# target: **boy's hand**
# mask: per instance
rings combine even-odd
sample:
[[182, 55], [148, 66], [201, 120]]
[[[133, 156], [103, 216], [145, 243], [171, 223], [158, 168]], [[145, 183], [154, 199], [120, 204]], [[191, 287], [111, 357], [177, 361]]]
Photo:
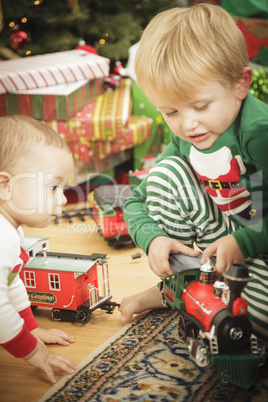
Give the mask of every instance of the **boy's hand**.
[[58, 329], [54, 329], [48, 330], [38, 327], [31, 331], [32, 335], [34, 335], [38, 340], [39, 341], [44, 344], [57, 344], [55, 343], [65, 346], [67, 346], [75, 342], [74, 338], [70, 335]]
[[149, 265], [153, 272], [158, 276], [162, 278], [167, 278], [168, 276], [173, 274], [169, 264], [169, 256], [172, 252], [173, 254], [182, 253], [194, 257], [200, 255], [199, 251], [193, 249], [185, 245], [177, 240], [164, 236], [158, 236], [152, 240], [149, 246], [148, 253], [148, 259]]
[[231, 265], [235, 263], [239, 263], [243, 264], [245, 262], [245, 258], [240, 249], [235, 239], [232, 235], [227, 235], [217, 240], [204, 250], [201, 261], [201, 264], [205, 263], [213, 254], [216, 254], [216, 260], [215, 269], [220, 273], [228, 269]]
[[67, 359], [50, 351], [46, 346], [38, 342], [35, 348], [31, 353], [23, 358], [30, 364], [35, 367], [40, 368], [46, 373], [51, 382], [55, 383], [56, 381], [53, 371], [52, 367], [56, 367], [70, 374], [74, 373], [77, 367]]

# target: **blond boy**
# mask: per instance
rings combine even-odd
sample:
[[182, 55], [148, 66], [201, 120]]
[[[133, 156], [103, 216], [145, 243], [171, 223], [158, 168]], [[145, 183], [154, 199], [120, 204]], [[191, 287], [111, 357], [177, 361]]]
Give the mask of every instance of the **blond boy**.
[[[230, 15], [219, 6], [208, 4], [199, 4], [188, 8], [175, 8], [159, 14], [149, 24], [142, 36], [136, 60], [136, 72], [139, 85], [151, 102], [158, 107], [171, 130], [171, 142], [162, 155], [161, 161], [150, 173], [147, 179], [136, 190], [125, 206], [125, 218], [130, 233], [137, 245], [147, 253], [150, 267], [156, 275], [165, 278], [172, 273], [168, 260], [169, 254], [181, 252], [191, 255], [199, 254], [192, 248], [195, 242], [203, 252], [203, 261], [212, 256], [216, 255], [216, 268], [220, 273], [234, 263], [246, 263], [254, 278], [243, 292], [249, 304], [249, 316], [258, 335], [268, 343], [268, 299], [266, 290], [268, 285], [267, 263], [268, 239], [268, 175], [266, 151], [268, 144], [268, 107], [249, 93], [252, 72], [248, 65], [247, 49], [243, 36]], [[153, 307], [161, 307], [161, 296], [155, 287], [123, 301], [120, 309], [124, 321], [129, 320], [133, 314]]]

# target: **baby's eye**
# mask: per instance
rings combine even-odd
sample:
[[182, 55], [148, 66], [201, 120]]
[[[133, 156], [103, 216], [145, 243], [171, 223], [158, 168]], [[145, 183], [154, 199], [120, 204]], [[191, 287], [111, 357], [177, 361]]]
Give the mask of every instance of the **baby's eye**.
[[51, 185], [50, 188], [54, 193], [59, 187], [59, 185]]

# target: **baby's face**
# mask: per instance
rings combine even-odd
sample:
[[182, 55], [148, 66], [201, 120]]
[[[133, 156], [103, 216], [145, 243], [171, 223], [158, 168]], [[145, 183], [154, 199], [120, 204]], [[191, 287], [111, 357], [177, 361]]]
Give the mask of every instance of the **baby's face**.
[[62, 207], [66, 202], [66, 198], [63, 193], [63, 189], [67, 182], [71, 172], [73, 161], [70, 153], [62, 149], [45, 146], [39, 150], [37, 149], [34, 156], [23, 172], [13, 176], [11, 180], [11, 196], [8, 202], [9, 213], [13, 221], [18, 225], [25, 224], [31, 227], [45, 227], [62, 212]]
[[241, 104], [241, 100], [238, 101], [236, 87], [232, 88], [224, 86], [218, 82], [209, 80], [206, 84], [201, 86], [188, 103], [171, 104], [163, 99], [158, 100], [157, 106], [162, 114], [172, 132], [180, 138], [195, 145], [198, 149], [209, 149], [213, 144], [234, 122], [239, 112]]

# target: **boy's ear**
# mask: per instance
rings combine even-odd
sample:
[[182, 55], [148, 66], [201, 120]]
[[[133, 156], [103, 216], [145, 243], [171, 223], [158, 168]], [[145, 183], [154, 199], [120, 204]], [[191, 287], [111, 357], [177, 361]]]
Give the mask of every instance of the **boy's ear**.
[[237, 82], [236, 85], [236, 95], [238, 100], [243, 100], [247, 95], [249, 88], [251, 84], [252, 75], [252, 71], [250, 67], [246, 67], [244, 68], [243, 68], [241, 77], [240, 78]]
[[5, 172], [0, 172], [0, 199], [2, 200], [6, 200], [10, 198], [11, 196], [11, 188], [10, 181], [12, 177], [11, 175]]

